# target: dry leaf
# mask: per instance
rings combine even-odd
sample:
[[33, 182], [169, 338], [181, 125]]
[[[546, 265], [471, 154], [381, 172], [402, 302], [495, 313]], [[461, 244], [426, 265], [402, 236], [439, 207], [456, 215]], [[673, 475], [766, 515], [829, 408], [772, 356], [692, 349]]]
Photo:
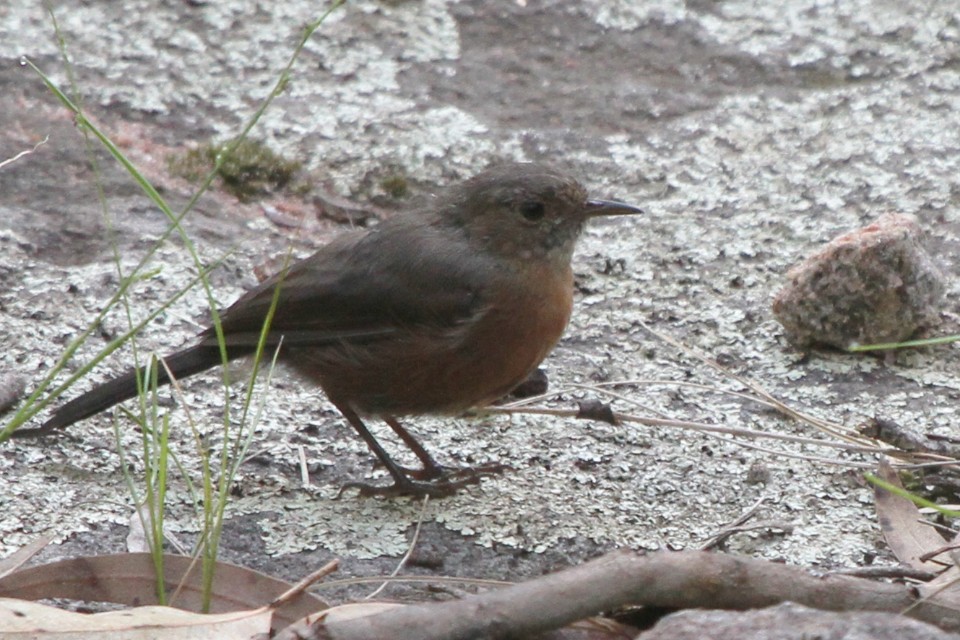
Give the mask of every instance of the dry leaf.
[[[153, 564], [149, 554], [118, 554], [76, 558], [28, 568], [0, 578], [0, 597], [33, 600], [58, 597], [86, 601], [111, 602], [133, 606], [157, 604]], [[210, 606], [213, 613], [259, 609], [290, 589], [290, 584], [255, 571], [219, 561]], [[200, 564], [185, 556], [165, 555], [165, 583], [171, 596], [171, 604], [181, 609], [196, 611], [201, 609]], [[309, 614], [329, 608], [325, 602], [312, 594], [304, 593], [285, 604], [275, 612], [274, 627], [283, 627]]]
[[269, 633], [272, 612], [267, 608], [212, 615], [194, 613], [168, 607], [150, 606], [121, 611], [93, 614], [80, 614], [37, 603], [0, 597], [0, 640], [28, 639], [33, 640], [88, 640], [94, 633], [98, 640], [180, 640], [216, 638], [220, 640], [249, 640], [256, 635]]
[[[926, 524], [915, 504], [908, 499], [894, 494], [876, 485], [874, 489], [877, 515], [885, 540], [900, 562], [916, 569], [934, 572], [940, 572], [952, 565], [935, 560], [921, 561], [920, 556], [944, 546], [945, 541], [933, 528]], [[891, 484], [902, 488], [898, 475], [886, 459], [881, 459], [877, 476]]]

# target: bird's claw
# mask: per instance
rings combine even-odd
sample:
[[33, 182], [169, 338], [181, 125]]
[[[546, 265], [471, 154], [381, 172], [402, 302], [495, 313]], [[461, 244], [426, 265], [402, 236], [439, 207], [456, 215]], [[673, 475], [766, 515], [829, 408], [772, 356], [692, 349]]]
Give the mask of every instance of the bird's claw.
[[416, 469], [401, 468], [403, 475], [394, 479], [394, 483], [387, 485], [378, 485], [366, 482], [352, 481], [342, 485], [337, 495], [338, 500], [347, 489], [358, 489], [360, 497], [397, 497], [401, 496], [441, 498], [451, 496], [460, 489], [469, 485], [479, 484], [482, 478], [500, 474], [509, 468], [507, 465], [495, 463], [473, 467], [447, 467], [438, 465], [434, 468]]
[[416, 480], [428, 481], [441, 480], [452, 480], [474, 476], [479, 477], [498, 475], [509, 469], [509, 466], [501, 463], [490, 463], [488, 464], [465, 467], [454, 467], [436, 464], [419, 468], [399, 467], [403, 474]]

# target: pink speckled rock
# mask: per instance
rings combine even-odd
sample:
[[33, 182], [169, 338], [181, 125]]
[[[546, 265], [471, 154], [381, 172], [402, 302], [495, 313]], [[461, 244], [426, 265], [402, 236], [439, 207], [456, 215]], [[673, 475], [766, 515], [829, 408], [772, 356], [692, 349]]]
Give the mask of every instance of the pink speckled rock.
[[928, 326], [936, 317], [936, 305], [945, 290], [943, 276], [921, 244], [922, 235], [916, 218], [912, 215], [888, 214], [866, 227], [835, 238], [826, 247], [789, 271], [787, 285], [775, 296], [772, 312], [784, 328], [790, 342], [797, 346], [828, 345], [844, 349], [854, 345], [893, 342], [907, 339], [922, 326]]

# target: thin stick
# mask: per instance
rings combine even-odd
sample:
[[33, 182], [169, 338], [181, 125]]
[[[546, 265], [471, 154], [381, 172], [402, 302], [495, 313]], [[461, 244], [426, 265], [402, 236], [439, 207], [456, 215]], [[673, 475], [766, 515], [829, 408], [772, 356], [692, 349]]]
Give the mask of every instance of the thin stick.
[[[412, 555], [418, 541], [429, 500], [429, 495], [424, 495], [422, 504], [418, 519], [411, 542], [406, 552], [389, 577], [394, 579], [406, 564]], [[389, 580], [383, 582], [378, 588], [365, 597], [366, 601], [372, 599], [382, 592], [390, 582]]]

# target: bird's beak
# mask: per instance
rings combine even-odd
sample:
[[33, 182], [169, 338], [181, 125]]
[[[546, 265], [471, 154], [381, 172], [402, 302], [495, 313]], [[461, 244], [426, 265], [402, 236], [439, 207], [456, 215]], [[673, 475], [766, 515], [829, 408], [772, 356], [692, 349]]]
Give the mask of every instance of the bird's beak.
[[584, 204], [584, 211], [588, 217], [593, 217], [613, 215], [632, 215], [644, 213], [642, 209], [622, 202], [608, 200], [590, 199]]

